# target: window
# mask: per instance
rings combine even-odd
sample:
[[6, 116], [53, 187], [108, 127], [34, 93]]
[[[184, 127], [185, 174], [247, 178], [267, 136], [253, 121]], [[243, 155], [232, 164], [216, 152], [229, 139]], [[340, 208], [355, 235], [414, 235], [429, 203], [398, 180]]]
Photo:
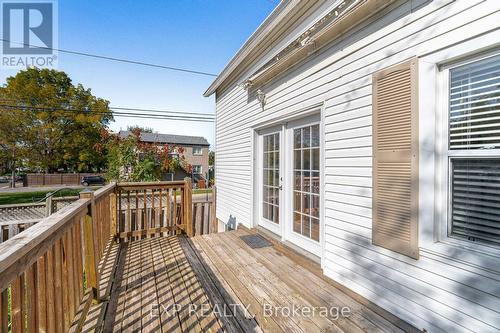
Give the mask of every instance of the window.
[[449, 235], [464, 238], [468, 240], [500, 245], [500, 55], [497, 55], [449, 69], [448, 110], [449, 117], [448, 150], [450, 180]]
[[193, 155], [202, 155], [202, 148], [200, 147], [193, 147]]
[[279, 169], [280, 133], [272, 133], [274, 134], [267, 135], [263, 137], [263, 200], [262, 204], [263, 209], [262, 214], [265, 219], [274, 223], [279, 224], [279, 201], [280, 171]]
[[193, 165], [192, 170], [193, 170], [193, 174], [202, 174], [202, 166], [200, 165]]
[[293, 231], [313, 240], [319, 241], [320, 184], [320, 138], [319, 125], [315, 125], [294, 129], [294, 160], [293, 164], [294, 186], [294, 204]]

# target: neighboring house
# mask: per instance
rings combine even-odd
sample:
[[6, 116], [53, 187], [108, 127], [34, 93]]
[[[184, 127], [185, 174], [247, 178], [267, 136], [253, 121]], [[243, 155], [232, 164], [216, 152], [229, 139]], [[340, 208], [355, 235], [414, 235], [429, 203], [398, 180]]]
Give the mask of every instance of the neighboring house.
[[225, 224], [264, 228], [286, 243], [309, 252], [321, 264], [324, 274], [419, 328], [432, 332], [499, 332], [500, 318], [500, 0], [458, 0], [414, 1], [366, 0], [324, 1], [283, 1], [247, 41], [208, 89], [204, 96], [215, 94], [217, 107], [216, 146], [217, 218]]
[[[143, 132], [141, 135], [141, 141], [148, 143], [156, 144], [159, 146], [166, 145], [173, 145], [184, 148], [183, 154], [187, 163], [191, 165], [194, 179], [197, 181], [201, 178], [207, 178], [207, 173], [209, 169], [208, 157], [209, 153], [209, 143], [204, 137], [188, 136]], [[187, 175], [182, 169], [174, 175], [174, 179], [181, 180]], [[120, 131], [118, 135], [122, 138], [125, 138], [133, 134], [129, 131]]]

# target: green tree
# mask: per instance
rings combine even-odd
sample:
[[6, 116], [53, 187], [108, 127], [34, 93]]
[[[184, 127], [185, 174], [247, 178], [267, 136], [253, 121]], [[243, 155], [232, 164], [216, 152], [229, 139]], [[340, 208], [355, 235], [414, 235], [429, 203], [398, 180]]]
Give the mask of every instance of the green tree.
[[215, 161], [215, 152], [211, 150], [210, 152], [209, 150], [209, 165], [212, 166], [214, 165]]
[[128, 131], [132, 132], [136, 130], [140, 130], [141, 133], [152, 133], [154, 132], [153, 128], [148, 127], [144, 127], [136, 125], [132, 125], [134, 126], [127, 126], [127, 131]]
[[211, 186], [215, 184], [214, 176], [215, 174], [215, 151], [211, 151], [213, 150], [209, 151], [209, 172], [208, 170], [209, 185], [211, 185]]
[[33, 68], [19, 71], [15, 76], [7, 78], [7, 82], [0, 90], [0, 122], [14, 133], [13, 139], [7, 132], [2, 131], [0, 135], [0, 143], [12, 152], [12, 156], [21, 156], [23, 164], [32, 169], [49, 173], [61, 169], [68, 171], [96, 171], [105, 167], [105, 157], [101, 154], [96, 154], [96, 146], [100, 143], [101, 133], [113, 119], [109, 106], [109, 102], [103, 99], [95, 97], [90, 90], [85, 88], [80, 84], [74, 85], [68, 75], [61, 71]]
[[12, 172], [12, 187], [15, 187], [15, 173], [16, 169], [19, 165], [24, 157], [25, 151], [23, 148], [23, 140], [22, 133], [19, 133], [19, 128], [24, 127], [25, 120], [22, 116], [21, 112], [16, 110], [6, 113], [0, 112], [0, 162], [4, 165]]

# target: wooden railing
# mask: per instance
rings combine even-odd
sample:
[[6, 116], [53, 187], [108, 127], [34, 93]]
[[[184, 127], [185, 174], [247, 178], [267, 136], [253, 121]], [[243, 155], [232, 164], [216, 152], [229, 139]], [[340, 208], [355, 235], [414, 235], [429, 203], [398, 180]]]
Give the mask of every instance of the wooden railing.
[[[109, 254], [112, 241], [130, 241], [138, 238], [176, 234], [183, 232], [190, 236], [214, 231], [214, 207], [211, 202], [203, 201], [192, 204], [191, 180], [187, 180], [182, 182], [128, 183], [111, 184], [95, 192], [89, 191], [80, 193], [80, 199], [4, 242], [0, 246], [0, 333], [13, 332], [55, 332], [80, 331], [85, 317], [92, 301], [98, 302], [103, 294], [99, 289], [101, 278], [99, 268], [101, 259]], [[199, 220], [198, 216], [207, 217], [206, 222]]]
[[116, 184], [111, 184], [95, 192], [83, 192], [79, 200], [22, 232], [0, 245], [0, 332], [36, 332], [40, 331], [53, 332], [67, 332], [86, 294], [89, 301], [97, 297], [97, 262], [103, 254], [104, 243], [103, 238], [110, 236], [109, 224], [105, 219], [111, 215], [110, 199]]
[[217, 224], [215, 208], [216, 196], [216, 189], [214, 186], [212, 189], [212, 193], [204, 198], [203, 199], [204, 195], [201, 195], [202, 199], [193, 199], [192, 207], [193, 207], [192, 213], [193, 219], [192, 218], [193, 228], [193, 235], [200, 235], [212, 233], [216, 233], [218, 229]]
[[177, 181], [175, 182], [147, 183], [121, 183], [117, 184], [117, 209], [118, 213], [117, 236], [120, 241], [126, 241], [158, 235], [171, 235], [187, 229], [187, 214], [189, 214], [186, 208], [192, 198], [186, 196], [186, 188], [190, 187], [190, 182], [186, 181]]
[[52, 214], [80, 198], [71, 196], [71, 197], [49, 198], [43, 202], [18, 204], [0, 205], [0, 243], [5, 241], [30, 227], [44, 218]]
[[15, 220], [7, 222], [0, 221], [0, 243], [4, 242], [18, 234], [28, 229], [28, 228], [41, 221], [41, 219], [33, 219], [31, 220], [27, 220], [17, 221]]
[[118, 219], [117, 234], [119, 239], [125, 241], [133, 240], [144, 237], [175, 234], [184, 231], [189, 236], [205, 234], [213, 231], [215, 213], [213, 200], [193, 200], [191, 180], [187, 178], [185, 181], [150, 183], [117, 183], [117, 201]]

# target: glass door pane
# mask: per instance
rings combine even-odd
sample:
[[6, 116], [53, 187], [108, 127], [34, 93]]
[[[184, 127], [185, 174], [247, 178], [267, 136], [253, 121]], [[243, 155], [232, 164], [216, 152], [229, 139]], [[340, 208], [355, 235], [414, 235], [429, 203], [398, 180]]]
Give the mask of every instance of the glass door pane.
[[293, 181], [294, 185], [293, 194], [293, 231], [313, 240], [318, 241], [320, 232], [319, 227], [320, 197], [320, 138], [319, 125], [313, 125], [294, 129], [293, 136]]
[[262, 206], [262, 217], [267, 220], [274, 223], [279, 224], [279, 211], [280, 161], [280, 157], [279, 153], [280, 149], [280, 133], [274, 133], [263, 136], [263, 183]]

